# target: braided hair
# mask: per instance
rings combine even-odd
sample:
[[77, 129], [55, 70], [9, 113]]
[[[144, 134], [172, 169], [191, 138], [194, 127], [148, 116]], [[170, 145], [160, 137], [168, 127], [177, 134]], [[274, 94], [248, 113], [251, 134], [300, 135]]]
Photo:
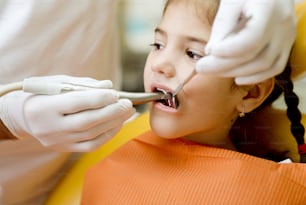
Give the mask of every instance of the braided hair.
[[284, 92], [284, 97], [287, 108], [287, 112], [286, 112], [291, 124], [290, 127], [291, 132], [296, 141], [298, 145], [298, 149], [300, 156], [300, 163], [306, 163], [306, 146], [304, 138], [305, 129], [302, 123], [301, 124], [302, 115], [299, 109], [298, 110], [299, 99], [293, 90], [294, 86], [291, 77], [291, 73], [292, 69], [289, 63], [285, 69], [282, 73], [275, 77], [275, 86], [272, 92], [268, 98], [264, 102], [260, 107], [270, 104], [275, 100]]
[[287, 65], [285, 69], [282, 73], [275, 77], [275, 84], [272, 92], [261, 105], [251, 112], [246, 114], [244, 118], [238, 118], [232, 128], [230, 136], [236, 147], [242, 152], [261, 157], [275, 161], [279, 161], [285, 159], [283, 158], [287, 151], [278, 152], [268, 152], [263, 149], [258, 149], [258, 146], [252, 146], [259, 143], [256, 135], [251, 134], [255, 130], [248, 130], [253, 124], [252, 119], [256, 116], [259, 111], [267, 106], [271, 105], [281, 94], [285, 94], [284, 95], [285, 102], [287, 106], [287, 110], [286, 114], [290, 122], [290, 130], [298, 145], [298, 149], [300, 156], [300, 163], [306, 163], [306, 146], [304, 138], [305, 129], [302, 123], [301, 124], [302, 114], [298, 108], [299, 100], [298, 96], [293, 91], [294, 86], [291, 77], [291, 66]]
[[291, 70], [292, 70], [290, 65], [288, 65], [284, 71], [284, 72], [277, 76], [276, 77], [276, 85], [283, 89], [285, 102], [287, 106], [287, 115], [291, 123], [290, 127], [291, 131], [292, 134], [297, 142], [298, 146], [299, 153], [301, 157], [301, 161], [302, 163], [306, 163], [306, 147], [304, 138], [305, 130], [304, 126], [301, 122], [302, 115], [299, 109], [298, 110], [299, 99], [297, 95], [295, 94], [293, 90], [294, 86], [292, 81], [290, 77], [291, 75]]

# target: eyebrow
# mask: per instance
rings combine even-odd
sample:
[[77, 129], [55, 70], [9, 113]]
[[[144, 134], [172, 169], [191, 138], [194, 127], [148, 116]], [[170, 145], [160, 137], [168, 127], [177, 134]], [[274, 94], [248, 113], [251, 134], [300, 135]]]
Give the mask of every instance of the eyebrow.
[[[203, 44], [207, 44], [207, 40], [201, 39], [202, 38], [197, 38], [192, 36], [184, 35], [183, 37], [187, 39], [188, 41], [201, 43]], [[161, 35], [165, 35], [168, 33], [162, 29], [158, 27], [154, 29], [155, 33], [160, 33]]]

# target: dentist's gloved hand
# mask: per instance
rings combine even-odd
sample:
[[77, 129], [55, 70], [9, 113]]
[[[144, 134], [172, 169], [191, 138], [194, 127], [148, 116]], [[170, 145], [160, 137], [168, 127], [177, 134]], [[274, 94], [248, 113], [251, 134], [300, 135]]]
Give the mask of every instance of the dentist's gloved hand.
[[18, 137], [34, 137], [44, 146], [53, 148], [59, 151], [91, 151], [103, 144], [115, 135], [119, 130], [125, 121], [136, 112], [129, 100], [119, 100], [116, 91], [112, 89], [112, 81], [99, 81], [89, 78], [82, 78], [66, 76], [49, 76], [47, 77], [39, 77], [47, 82], [66, 82], [103, 88], [85, 91], [77, 91], [69, 92], [57, 95], [36, 95], [19, 91], [12, 92], [0, 98], [0, 116], [3, 122], [12, 133]]
[[[271, 77], [282, 72], [287, 62], [296, 34], [296, 29], [294, 7], [294, 0], [270, 0], [266, 1], [260, 0], [221, 0], [217, 15], [213, 24], [211, 36], [205, 50], [206, 56], [198, 61], [196, 70], [200, 73], [212, 74], [222, 77], [235, 77], [236, 84], [250, 84], [259, 82]], [[246, 19], [245, 25], [241, 24]]]

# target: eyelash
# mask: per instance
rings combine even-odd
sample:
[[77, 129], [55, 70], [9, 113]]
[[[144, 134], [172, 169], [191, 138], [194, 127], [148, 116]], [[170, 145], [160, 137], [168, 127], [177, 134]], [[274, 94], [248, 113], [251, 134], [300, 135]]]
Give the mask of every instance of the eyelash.
[[191, 51], [188, 51], [186, 52], [189, 57], [196, 61], [197, 61], [201, 58], [203, 57], [203, 56], [195, 52]]
[[160, 43], [153, 43], [149, 45], [151, 46], [155, 49], [153, 50], [160, 50], [162, 46]]
[[[196, 61], [203, 57], [203, 56], [195, 52], [188, 50], [186, 52], [187, 56], [191, 58], [191, 59]], [[162, 49], [163, 45], [159, 43], [153, 43], [149, 45], [151, 46], [155, 49], [153, 50], [158, 50]]]

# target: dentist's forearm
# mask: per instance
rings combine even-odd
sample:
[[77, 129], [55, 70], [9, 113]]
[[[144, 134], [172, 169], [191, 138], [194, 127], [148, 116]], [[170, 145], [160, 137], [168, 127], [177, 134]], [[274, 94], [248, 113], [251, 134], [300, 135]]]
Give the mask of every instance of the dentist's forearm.
[[8, 129], [3, 123], [0, 118], [0, 140], [15, 140], [17, 139]]

